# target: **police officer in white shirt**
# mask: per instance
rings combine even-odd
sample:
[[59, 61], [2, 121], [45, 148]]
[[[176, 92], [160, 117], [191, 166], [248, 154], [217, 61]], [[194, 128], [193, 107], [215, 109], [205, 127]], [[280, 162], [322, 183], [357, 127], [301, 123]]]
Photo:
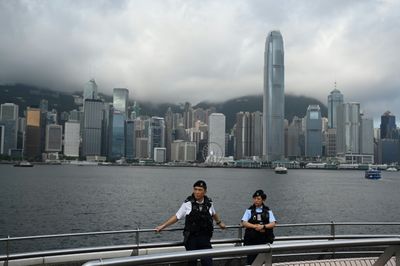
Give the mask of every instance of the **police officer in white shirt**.
[[[225, 229], [225, 225], [221, 220], [219, 216], [216, 212], [212, 200], [205, 195], [207, 191], [207, 185], [202, 179], [193, 184], [193, 193], [185, 201], [181, 206], [175, 215], [171, 216], [168, 220], [154, 229], [158, 232], [184, 218], [185, 218], [184, 239], [184, 243], [186, 250], [190, 250], [207, 249], [212, 248], [210, 242], [213, 232], [213, 219], [220, 228]], [[203, 266], [207, 266], [212, 265], [212, 258], [202, 258], [201, 262]], [[196, 261], [191, 261], [188, 265], [196, 265]]]

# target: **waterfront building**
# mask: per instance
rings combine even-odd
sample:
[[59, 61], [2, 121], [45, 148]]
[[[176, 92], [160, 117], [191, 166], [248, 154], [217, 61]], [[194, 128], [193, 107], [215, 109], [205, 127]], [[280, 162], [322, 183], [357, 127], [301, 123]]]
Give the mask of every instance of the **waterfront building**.
[[264, 59], [264, 85], [263, 108], [263, 156], [265, 161], [273, 161], [283, 159], [284, 153], [284, 48], [282, 34], [278, 31], [271, 31], [266, 39]]
[[304, 135], [302, 127], [302, 119], [297, 117], [298, 116], [294, 116], [292, 121], [288, 127], [288, 129], [287, 154], [289, 158], [294, 158], [294, 159], [303, 155], [302, 153], [301, 140], [302, 136], [304, 139]]
[[95, 81], [95, 79], [91, 79], [84, 85], [83, 100], [83, 104], [86, 99], [94, 100], [97, 100], [98, 98], [98, 87]]
[[110, 138], [111, 140], [110, 149], [110, 153], [109, 157], [112, 159], [119, 159], [123, 157], [125, 157], [125, 115], [121, 112], [118, 110], [113, 110], [112, 117], [112, 122]]
[[398, 138], [396, 122], [396, 119], [394, 115], [392, 115], [390, 111], [386, 111], [381, 117], [380, 134], [380, 138], [383, 139], [393, 139]]
[[82, 155], [85, 156], [101, 156], [102, 132], [102, 123], [104, 103], [100, 100], [90, 99], [86, 99], [84, 103], [84, 111], [83, 132]]
[[135, 158], [136, 154], [136, 142], [135, 125], [135, 121], [133, 120], [128, 120], [126, 121], [125, 130], [125, 137], [126, 135], [125, 142], [125, 156], [127, 160], [132, 160]]
[[128, 107], [129, 93], [128, 89], [124, 88], [114, 88], [113, 91], [113, 106], [114, 110], [121, 112], [125, 117], [126, 118], [127, 118], [128, 112]]
[[111, 152], [110, 147], [112, 141], [111, 137], [113, 128], [112, 129], [113, 113], [113, 108], [111, 103], [104, 103], [102, 113], [102, 118], [101, 139], [101, 156], [106, 158], [109, 157]]
[[25, 146], [24, 144], [25, 150], [25, 157], [28, 159], [39, 159], [41, 155], [41, 148], [42, 144], [41, 133], [41, 125], [42, 127], [41, 118], [41, 109], [35, 108], [27, 107], [26, 118], [26, 125]]
[[225, 115], [221, 113], [212, 113], [209, 117], [209, 125], [208, 148], [208, 157], [212, 162], [219, 161], [225, 156]]
[[378, 163], [381, 164], [386, 164], [399, 163], [400, 161], [400, 140], [398, 139], [392, 139], [386, 138], [384, 139], [380, 139], [378, 145]]
[[68, 157], [79, 157], [80, 139], [80, 123], [77, 121], [68, 121], [65, 123], [64, 140], [64, 155]]
[[181, 140], [176, 140], [172, 142], [171, 149], [171, 159], [172, 161], [181, 162], [194, 162], [196, 159], [196, 143], [192, 142], [189, 142]]
[[160, 117], [151, 117], [148, 121], [148, 126], [147, 130], [148, 134], [148, 154], [150, 158], [154, 158], [154, 148], [165, 148], [165, 123], [164, 118]]
[[58, 122], [57, 115], [58, 115], [56, 110], [54, 109], [51, 111], [46, 112], [46, 125], [53, 124], [58, 124]]
[[153, 152], [154, 156], [153, 158], [156, 163], [165, 163], [166, 161], [166, 148], [159, 147], [155, 147]]
[[5, 103], [0, 105], [0, 124], [2, 127], [2, 151], [0, 151], [0, 154], [9, 155], [11, 154], [11, 150], [17, 149], [18, 141], [18, 119], [19, 119], [18, 115], [19, 109], [18, 105], [11, 103]]
[[322, 124], [321, 111], [319, 105], [309, 105], [307, 109], [306, 118], [305, 142], [305, 156], [310, 158], [321, 157], [322, 155]]
[[359, 154], [360, 152], [360, 148], [359, 146], [360, 142], [359, 137], [360, 139], [360, 104], [354, 102], [352, 103], [345, 103], [337, 106], [337, 120], [336, 143], [337, 143], [336, 150], [338, 154], [352, 153]]
[[362, 154], [366, 154], [373, 155], [374, 153], [374, 138], [373, 133], [374, 135], [373, 126], [373, 119], [362, 116], [361, 115], [360, 128], [360, 153]]
[[325, 149], [325, 156], [328, 157], [335, 157], [336, 155], [336, 128], [328, 128], [326, 132], [325, 130], [325, 144], [326, 142]]
[[344, 99], [343, 95], [336, 87], [336, 81], [335, 83], [335, 87], [328, 97], [328, 127], [331, 128], [336, 128], [337, 126], [337, 107], [342, 104], [344, 103]]
[[137, 138], [136, 139], [136, 158], [144, 159], [148, 159], [149, 158], [148, 147], [148, 138], [146, 137], [139, 137]]
[[48, 152], [61, 152], [62, 150], [62, 130], [63, 130], [61, 125], [51, 124], [50, 124], [46, 126], [46, 132], [45, 151]]

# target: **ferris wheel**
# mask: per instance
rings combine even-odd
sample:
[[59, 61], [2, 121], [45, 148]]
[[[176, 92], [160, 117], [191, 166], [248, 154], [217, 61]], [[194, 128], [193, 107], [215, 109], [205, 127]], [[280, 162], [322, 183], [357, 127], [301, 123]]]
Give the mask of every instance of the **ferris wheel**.
[[205, 162], [210, 163], [217, 163], [221, 162], [224, 157], [223, 150], [220, 144], [219, 144], [215, 142], [209, 142], [203, 147], [202, 152], [202, 157]]

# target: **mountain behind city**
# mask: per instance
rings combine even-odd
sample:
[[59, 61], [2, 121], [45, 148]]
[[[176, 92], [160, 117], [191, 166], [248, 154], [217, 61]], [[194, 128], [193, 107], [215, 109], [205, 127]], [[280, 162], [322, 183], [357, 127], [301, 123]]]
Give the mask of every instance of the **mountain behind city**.
[[[44, 99], [48, 100], [49, 110], [55, 109], [60, 113], [65, 111], [68, 112], [79, 107], [74, 102], [74, 95], [82, 95], [82, 92], [68, 93], [45, 88], [40, 88], [35, 86], [24, 84], [12, 84], [8, 85], [0, 85], [0, 103], [4, 103], [8, 102], [18, 104], [21, 117], [28, 106], [34, 107], [38, 107], [41, 100]], [[246, 112], [253, 112], [258, 111], [262, 112], [263, 95], [248, 95], [231, 99], [221, 102], [214, 102], [204, 101], [192, 106], [195, 108], [202, 108], [206, 109], [210, 107], [215, 107], [217, 111], [223, 113], [226, 117], [226, 129], [232, 128], [235, 123], [237, 113], [241, 111]], [[304, 117], [307, 109], [308, 105], [319, 105], [321, 108], [321, 113], [323, 117], [327, 117], [327, 106], [315, 98], [305, 96], [285, 95], [285, 118], [291, 121], [294, 116]], [[148, 101], [143, 101], [137, 100], [141, 110], [140, 115], [157, 116], [164, 116], [170, 106], [173, 112], [182, 112], [184, 103], [155, 103]], [[112, 102], [112, 96], [99, 93], [100, 98], [107, 102]], [[133, 100], [130, 98], [130, 104], [133, 104]]]

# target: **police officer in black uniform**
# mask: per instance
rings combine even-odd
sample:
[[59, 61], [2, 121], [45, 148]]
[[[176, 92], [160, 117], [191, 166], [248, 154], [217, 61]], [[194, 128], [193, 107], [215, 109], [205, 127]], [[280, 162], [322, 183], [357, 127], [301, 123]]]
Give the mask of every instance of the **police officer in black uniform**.
[[[211, 199], [205, 195], [207, 191], [207, 185], [203, 180], [199, 180], [193, 184], [193, 193], [185, 201], [181, 206], [177, 213], [169, 218], [166, 222], [156, 227], [155, 230], [159, 232], [168, 226], [173, 224], [185, 217], [184, 239], [184, 243], [186, 250], [208, 249], [212, 248], [210, 242], [213, 232], [213, 219], [220, 228], [225, 229], [225, 225], [221, 220], [219, 216], [215, 211], [213, 203]], [[212, 265], [212, 258], [203, 258], [201, 262], [203, 266], [207, 266]], [[196, 265], [196, 261], [190, 261], [188, 265]]]
[[[276, 220], [272, 212], [264, 203], [267, 197], [263, 190], [257, 190], [253, 195], [253, 205], [248, 208], [245, 212], [242, 218], [242, 225], [246, 228], [245, 232], [244, 241], [244, 245], [254, 245], [261, 244], [272, 243], [274, 239], [273, 229], [276, 223]], [[255, 259], [257, 255], [249, 255], [247, 258], [247, 264], [251, 265]]]

